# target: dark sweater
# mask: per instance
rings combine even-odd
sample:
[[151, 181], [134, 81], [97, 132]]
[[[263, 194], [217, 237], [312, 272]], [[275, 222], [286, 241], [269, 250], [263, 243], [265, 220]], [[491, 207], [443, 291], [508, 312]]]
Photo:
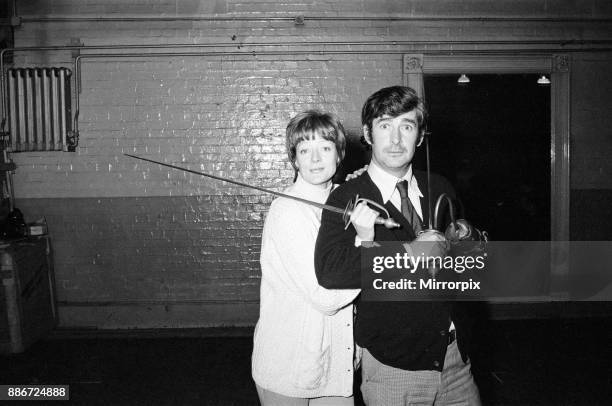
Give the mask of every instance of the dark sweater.
[[[406, 370], [442, 370], [448, 342], [447, 336], [451, 319], [456, 327], [458, 344], [463, 360], [467, 360], [470, 337], [471, 321], [463, 304], [459, 302], [435, 302], [395, 301], [379, 302], [358, 300], [355, 327], [355, 340], [362, 347], [366, 348], [379, 361], [390, 366]], [[356, 232], [352, 226], [345, 230], [342, 216], [324, 209], [315, 251], [315, 267], [318, 280], [321, 286], [331, 289], [361, 288], [361, 251], [369, 248], [354, 246]], [[357, 195], [383, 204], [380, 192], [367, 173], [345, 183], [332, 192], [326, 204], [344, 208], [348, 201]], [[389, 229], [379, 225], [375, 225], [375, 241], [413, 241], [415, 237], [413, 229], [391, 202], [387, 202], [385, 206], [393, 218], [401, 224], [401, 228]], [[425, 228], [428, 223], [428, 208], [427, 178], [424, 172], [415, 170], [414, 174], [424, 197], [420, 200]], [[445, 179], [436, 175], [431, 175], [432, 206], [440, 194], [446, 193], [454, 197], [453, 189]]]

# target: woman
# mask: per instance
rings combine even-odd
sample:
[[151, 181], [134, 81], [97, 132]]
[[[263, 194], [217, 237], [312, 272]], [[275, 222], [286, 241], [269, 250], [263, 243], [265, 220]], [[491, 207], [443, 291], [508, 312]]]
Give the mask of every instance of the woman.
[[[320, 223], [321, 209], [297, 201], [280, 197], [272, 203], [264, 225], [260, 263], [262, 271], [260, 303], [260, 317], [255, 330], [252, 363], [252, 373], [262, 405], [353, 405], [353, 364], [355, 349], [353, 338], [353, 301], [360, 290], [328, 290], [318, 285], [314, 269], [314, 249]], [[297, 115], [289, 122], [286, 132], [286, 145], [289, 159], [297, 173], [295, 182], [284, 193], [321, 203], [325, 202], [333, 186], [332, 179], [344, 154], [346, 141], [343, 127], [335, 116], [315, 111], [307, 111]]]

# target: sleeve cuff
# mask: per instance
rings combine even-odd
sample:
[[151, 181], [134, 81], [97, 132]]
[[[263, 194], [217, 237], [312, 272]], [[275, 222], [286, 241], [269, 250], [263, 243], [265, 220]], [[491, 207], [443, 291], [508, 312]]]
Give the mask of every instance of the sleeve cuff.
[[365, 248], [378, 247], [381, 245], [374, 241], [364, 241], [360, 238], [357, 236], [355, 236], [355, 244], [354, 242], [355, 247], [363, 247]]

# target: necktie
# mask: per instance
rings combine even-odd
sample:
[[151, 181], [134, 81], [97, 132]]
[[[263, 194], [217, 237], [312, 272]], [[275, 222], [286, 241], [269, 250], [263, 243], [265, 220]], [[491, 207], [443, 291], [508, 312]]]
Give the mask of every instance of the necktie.
[[404, 216], [410, 223], [416, 235], [422, 230], [422, 224], [417, 212], [410, 200], [408, 194], [408, 180], [404, 180], [397, 183], [396, 186], [400, 194], [401, 200], [401, 211]]

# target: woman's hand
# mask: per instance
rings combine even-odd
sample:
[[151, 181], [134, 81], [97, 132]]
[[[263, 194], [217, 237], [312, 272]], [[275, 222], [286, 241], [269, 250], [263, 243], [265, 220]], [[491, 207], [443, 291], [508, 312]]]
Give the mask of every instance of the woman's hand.
[[350, 181], [348, 180], [354, 179], [358, 177], [364, 173], [368, 168], [368, 165], [365, 165], [365, 166], [361, 168], [354, 171], [354, 172], [346, 175], [345, 181]]

